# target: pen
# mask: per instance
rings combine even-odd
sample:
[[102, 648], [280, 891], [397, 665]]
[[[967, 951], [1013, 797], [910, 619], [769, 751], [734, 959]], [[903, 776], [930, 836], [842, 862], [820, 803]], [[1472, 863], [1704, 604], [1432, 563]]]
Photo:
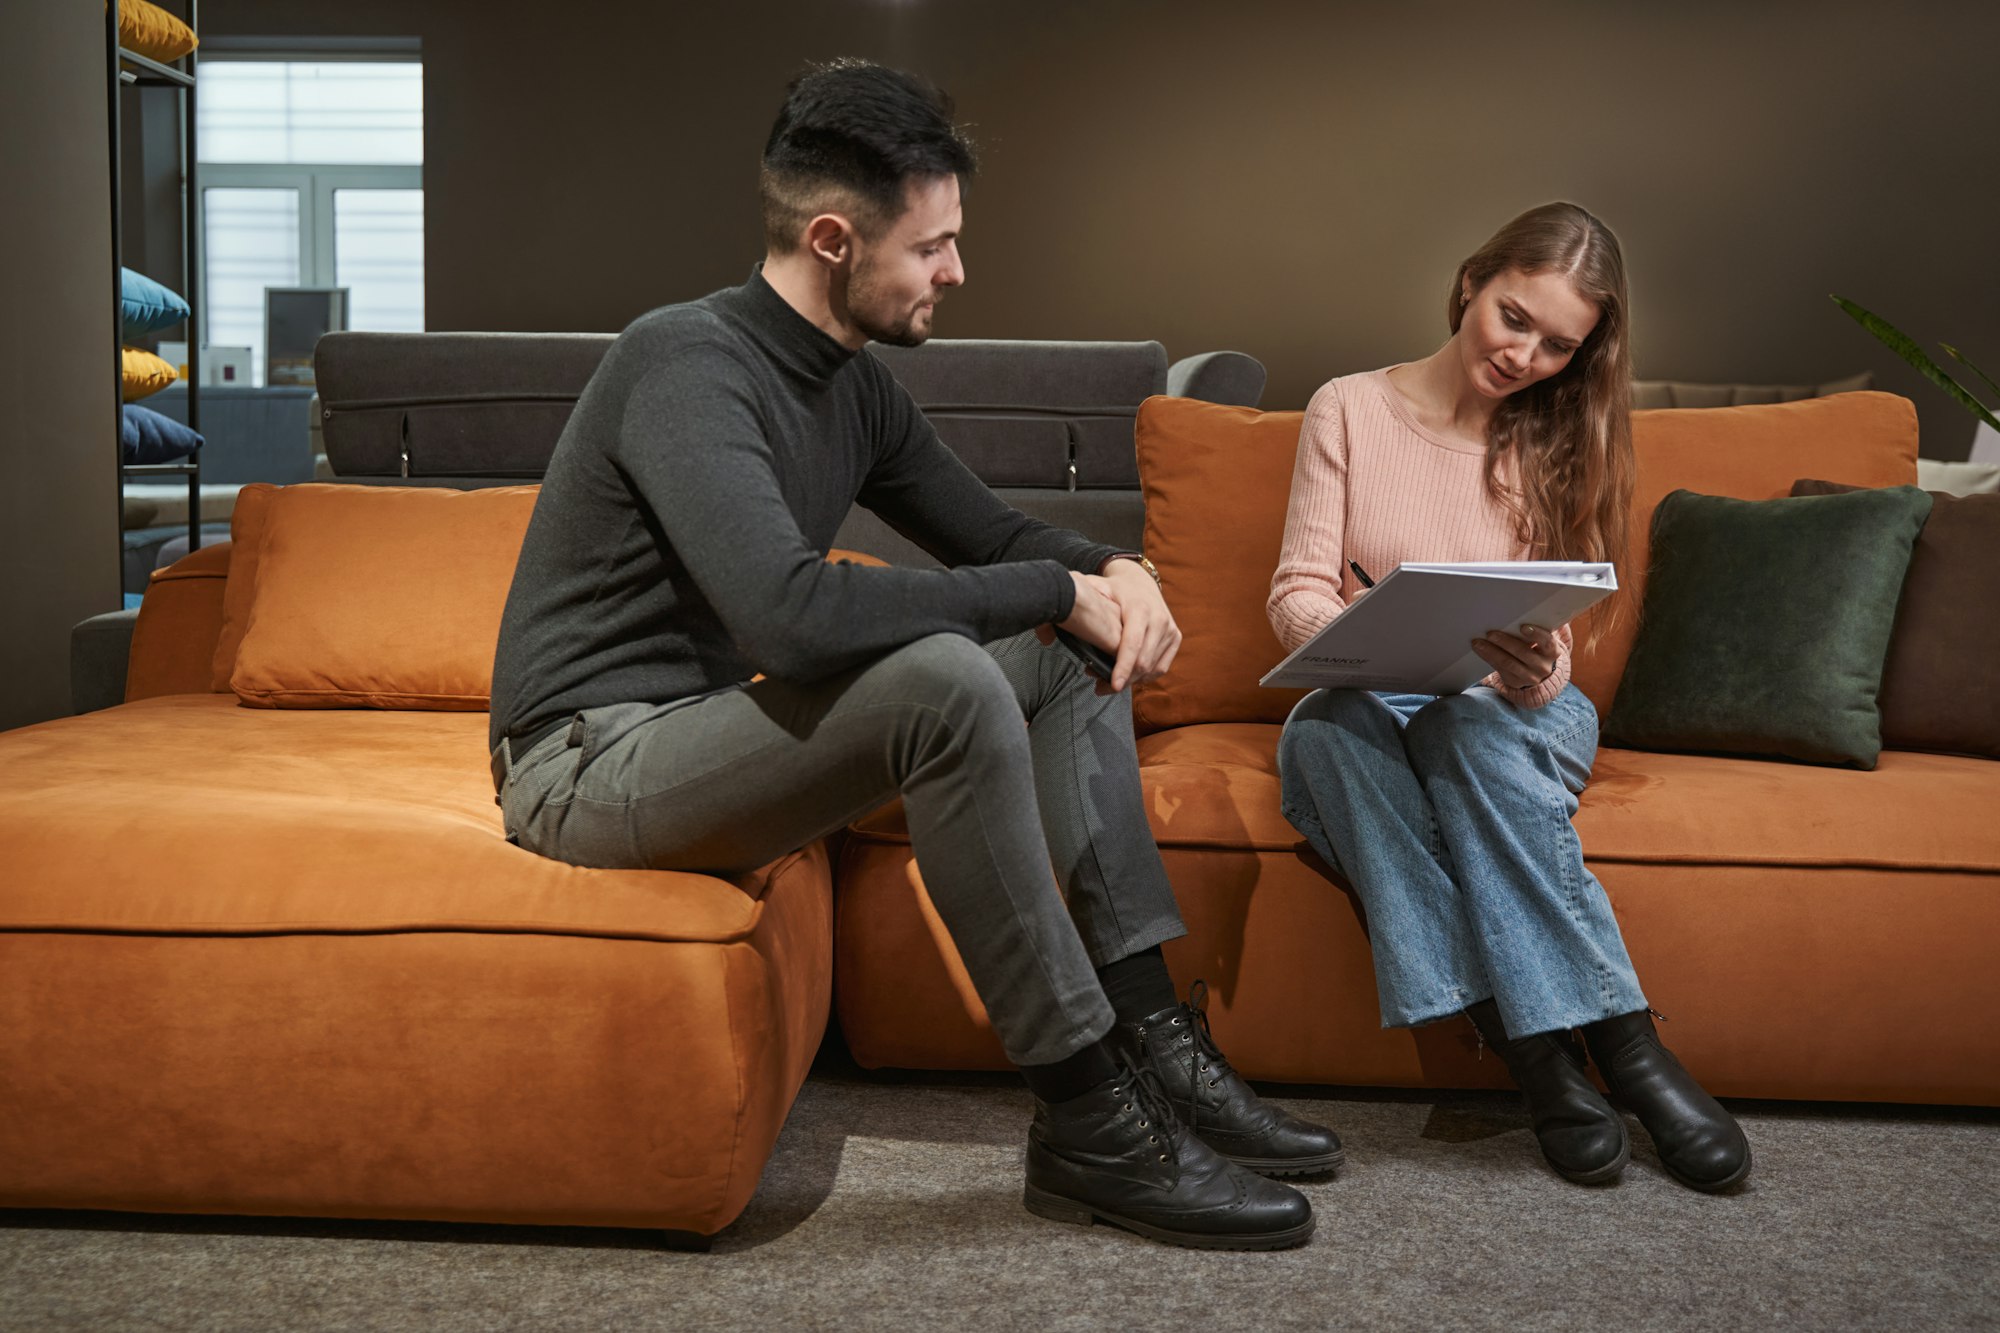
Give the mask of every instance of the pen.
[[1348, 562], [1350, 568], [1360, 581], [1364, 588], [1371, 588], [1375, 586], [1375, 582], [1357, 562], [1351, 559]]

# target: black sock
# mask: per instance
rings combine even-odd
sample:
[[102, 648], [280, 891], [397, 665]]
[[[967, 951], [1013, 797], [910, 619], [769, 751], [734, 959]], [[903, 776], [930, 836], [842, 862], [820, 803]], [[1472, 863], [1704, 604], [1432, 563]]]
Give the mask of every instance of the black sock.
[[1032, 1093], [1044, 1103], [1064, 1102], [1080, 1096], [1117, 1076], [1117, 1066], [1100, 1041], [1093, 1041], [1077, 1052], [1054, 1063], [1020, 1066], [1020, 1071]]
[[1132, 1022], [1175, 1006], [1178, 1001], [1171, 976], [1166, 967], [1160, 946], [1156, 945], [1128, 957], [1117, 960], [1097, 969], [1097, 975], [1118, 1019], [1123, 1022]]

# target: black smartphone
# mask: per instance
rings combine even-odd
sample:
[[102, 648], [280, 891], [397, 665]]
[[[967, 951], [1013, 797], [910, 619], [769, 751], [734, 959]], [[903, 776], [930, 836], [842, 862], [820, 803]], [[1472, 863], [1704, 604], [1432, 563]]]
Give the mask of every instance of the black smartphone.
[[1115, 657], [1102, 649], [1061, 628], [1053, 628], [1057, 641], [1079, 659], [1091, 674], [1108, 682], [1112, 677], [1115, 666]]

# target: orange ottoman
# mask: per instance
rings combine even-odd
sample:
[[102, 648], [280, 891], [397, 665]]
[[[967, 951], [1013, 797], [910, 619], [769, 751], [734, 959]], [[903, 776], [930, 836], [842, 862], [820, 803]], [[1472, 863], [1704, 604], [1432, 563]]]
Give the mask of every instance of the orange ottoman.
[[126, 705], [0, 735], [0, 761], [12, 775], [0, 811], [0, 1205], [643, 1226], [712, 1235], [744, 1209], [823, 1033], [831, 994], [831, 906], [827, 854], [817, 844], [736, 880], [667, 872], [579, 869], [507, 844], [487, 772], [485, 698], [500, 605], [535, 492], [521, 488], [479, 493], [311, 487], [245, 489], [231, 547], [208, 547], [156, 579], [139, 614]]

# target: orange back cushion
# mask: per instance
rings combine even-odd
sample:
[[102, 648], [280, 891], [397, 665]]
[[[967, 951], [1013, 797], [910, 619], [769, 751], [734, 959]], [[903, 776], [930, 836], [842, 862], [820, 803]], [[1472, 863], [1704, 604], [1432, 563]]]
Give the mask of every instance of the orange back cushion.
[[1185, 637], [1170, 673], [1138, 687], [1134, 697], [1135, 722], [1142, 732], [1203, 722], [1281, 722], [1303, 691], [1261, 689], [1257, 680], [1285, 655], [1264, 611], [1282, 539], [1302, 412], [1271, 412], [1156, 395], [1140, 404], [1135, 441], [1146, 508], [1143, 546], [1160, 573], [1161, 589]]
[[[1262, 689], [1256, 680], [1284, 655], [1263, 611], [1280, 550], [1302, 413], [1261, 411], [1155, 396], [1139, 408], [1135, 441], [1146, 504], [1145, 550], [1160, 570], [1163, 590], [1186, 638], [1170, 674], [1138, 688], [1134, 702], [1137, 725], [1147, 731], [1199, 722], [1282, 722], [1301, 692]], [[1632, 511], [1632, 547], [1618, 574], [1631, 608], [1641, 604], [1649, 550], [1648, 531], [1655, 506], [1674, 488], [1751, 499], [1786, 496], [1794, 479], [1810, 476], [1870, 487], [1913, 482], [1917, 444], [1914, 406], [1894, 395], [1866, 391], [1775, 405], [1635, 412], [1632, 421], [1639, 470]], [[1631, 613], [1574, 663], [1574, 680], [1601, 710], [1608, 710], [1637, 628]]]
[[500, 616], [539, 488], [526, 486], [472, 490], [309, 484], [269, 489], [253, 497], [247, 521], [240, 499], [232, 531], [234, 555], [216, 666], [221, 669], [232, 631], [239, 637], [226, 680], [244, 704], [277, 708], [354, 707], [467, 710], [487, 708]]

